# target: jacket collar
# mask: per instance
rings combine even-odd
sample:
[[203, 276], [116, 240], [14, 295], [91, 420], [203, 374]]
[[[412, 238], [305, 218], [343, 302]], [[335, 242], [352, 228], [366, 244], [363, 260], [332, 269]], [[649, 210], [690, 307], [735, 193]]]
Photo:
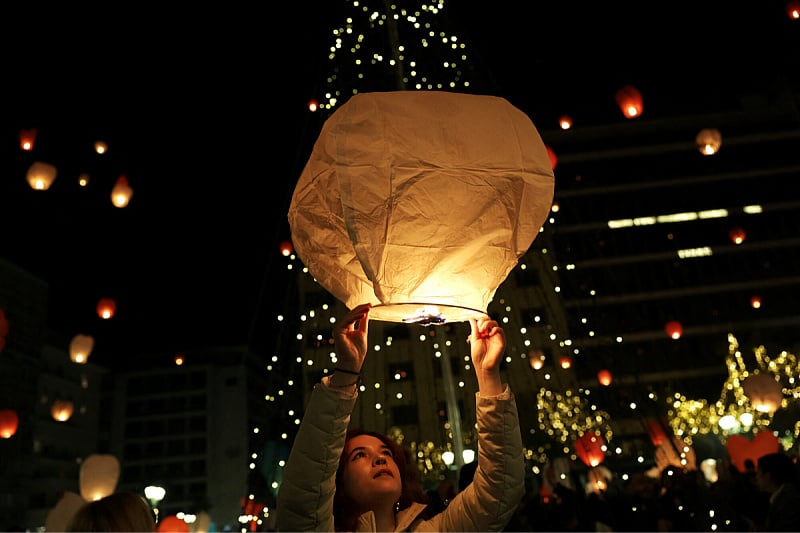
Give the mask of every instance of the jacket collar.
[[[408, 508], [402, 510], [397, 513], [397, 522], [396, 531], [410, 531], [412, 525], [427, 506], [425, 504], [416, 502], [411, 504]], [[360, 516], [357, 523], [356, 532], [376, 532], [376, 527], [374, 515], [373, 511], [368, 511]]]

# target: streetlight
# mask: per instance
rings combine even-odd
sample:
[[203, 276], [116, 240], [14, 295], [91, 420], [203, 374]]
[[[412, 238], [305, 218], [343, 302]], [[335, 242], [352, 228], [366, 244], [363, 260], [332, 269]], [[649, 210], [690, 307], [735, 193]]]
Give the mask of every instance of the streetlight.
[[163, 487], [150, 485], [150, 486], [145, 487], [144, 492], [145, 496], [150, 503], [153, 509], [155, 518], [155, 522], [158, 523], [158, 506], [165, 496], [166, 491]]

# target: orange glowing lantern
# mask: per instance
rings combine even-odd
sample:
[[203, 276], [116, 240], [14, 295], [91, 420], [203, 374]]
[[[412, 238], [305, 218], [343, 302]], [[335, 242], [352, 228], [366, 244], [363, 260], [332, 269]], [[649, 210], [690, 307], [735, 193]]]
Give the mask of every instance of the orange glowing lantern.
[[56, 167], [51, 164], [37, 161], [30, 166], [27, 172], [27, 180], [31, 188], [35, 190], [46, 190], [51, 186], [57, 175]]
[[696, 145], [701, 154], [708, 156], [716, 154], [720, 149], [722, 142], [722, 136], [719, 130], [711, 128], [707, 128], [700, 131], [696, 137]]
[[104, 141], [100, 140], [99, 140], [94, 143], [94, 148], [96, 153], [101, 155], [105, 154], [108, 150], [108, 146], [107, 145]]
[[783, 398], [783, 393], [781, 384], [771, 375], [762, 373], [749, 375], [742, 384], [742, 388], [752, 407], [757, 411], [762, 413], [773, 414], [781, 405]]
[[789, 1], [786, 6], [786, 12], [790, 19], [795, 20], [800, 20], [800, 2], [796, 1]]
[[51, 407], [51, 414], [53, 419], [60, 422], [67, 422], [72, 416], [74, 411], [74, 407], [73, 403], [67, 400], [55, 400]]
[[34, 144], [36, 138], [37, 132], [37, 128], [33, 128], [29, 129], [24, 129], [20, 131], [19, 135], [20, 141], [20, 145], [21, 149], [25, 151], [29, 151], [33, 150]]
[[87, 173], [81, 173], [78, 178], [78, 182], [79, 186], [84, 187], [88, 186], [88, 185], [90, 181], [90, 175]]
[[570, 116], [566, 115], [562, 115], [559, 119], [559, 125], [562, 130], [567, 130], [571, 128], [573, 123], [572, 119]]
[[678, 321], [674, 320], [666, 323], [664, 328], [669, 337], [674, 340], [680, 339], [683, 333], [683, 329], [682, 324]]
[[319, 106], [318, 101], [314, 99], [311, 99], [308, 104], [308, 108], [311, 112], [315, 112], [318, 110]]
[[113, 317], [115, 313], [116, 309], [116, 303], [114, 299], [108, 298], [102, 298], [98, 301], [97, 308], [97, 312], [99, 317], [103, 319], [109, 319]]
[[404, 323], [441, 324], [488, 316], [486, 310], [496, 291], [532, 243], [549, 215], [555, 180], [545, 145], [529, 117], [501, 97], [436, 91], [391, 91], [355, 94], [326, 120], [292, 195], [288, 216], [294, 249], [318, 283], [349, 308], [370, 302], [370, 319]]
[[6, 342], [9, 332], [9, 323], [5, 314], [4, 310], [0, 307], [0, 352], [2, 352]]
[[605, 456], [606, 442], [602, 435], [598, 432], [586, 432], [575, 441], [575, 451], [579, 459], [588, 467], [595, 467], [604, 461]]
[[115, 492], [120, 475], [120, 463], [114, 455], [106, 454], [92, 454], [83, 461], [80, 468], [79, 475], [80, 495], [87, 501], [96, 501]]
[[607, 369], [601, 369], [597, 374], [597, 378], [599, 383], [604, 386], [609, 386], [613, 380], [612, 373]]
[[14, 410], [10, 409], [0, 409], [0, 438], [7, 439], [11, 438], [17, 431], [19, 423], [18, 416]]
[[648, 435], [654, 447], [658, 447], [668, 439], [665, 432], [664, 425], [659, 419], [653, 418], [648, 418], [645, 423]]
[[530, 350], [528, 353], [528, 357], [529, 363], [532, 369], [537, 370], [541, 369], [544, 365], [545, 355], [541, 350]]
[[568, 356], [562, 356], [559, 361], [561, 368], [566, 370], [567, 369], [571, 368], [572, 362], [571, 358]]
[[600, 494], [604, 492], [608, 489], [608, 486], [613, 477], [612, 472], [606, 467], [602, 465], [599, 465], [589, 469], [588, 474], [587, 492], [592, 492], [596, 494]]
[[89, 335], [78, 334], [73, 337], [70, 344], [70, 358], [74, 363], [83, 364], [87, 363], [89, 356], [90, 356], [94, 346], [94, 338]]
[[625, 117], [629, 119], [636, 118], [642, 114], [643, 108], [643, 99], [639, 90], [635, 87], [631, 85], [626, 85], [617, 90], [615, 97], [616, 102]]
[[189, 533], [190, 529], [188, 524], [182, 519], [175, 515], [170, 515], [160, 520], [156, 528], [156, 531], [166, 533]]
[[185, 358], [182, 354], [178, 354], [174, 356], [174, 362], [176, 366], [181, 366], [185, 363]]
[[738, 245], [744, 242], [746, 237], [746, 233], [744, 229], [740, 227], [733, 227], [729, 233], [729, 237], [734, 244]]
[[757, 309], [761, 308], [762, 304], [762, 300], [760, 296], [754, 295], [756, 296], [752, 296], [750, 300], [750, 304], [753, 309]]
[[280, 251], [282, 255], [286, 257], [290, 256], [293, 252], [294, 250], [291, 241], [283, 241], [280, 245]]
[[121, 208], [126, 207], [130, 201], [133, 191], [129, 184], [128, 179], [122, 174], [117, 180], [111, 192], [111, 200], [114, 206]]
[[554, 170], [558, 164], [558, 160], [557, 156], [550, 146], [546, 146], [547, 153], [549, 158], [551, 168]]

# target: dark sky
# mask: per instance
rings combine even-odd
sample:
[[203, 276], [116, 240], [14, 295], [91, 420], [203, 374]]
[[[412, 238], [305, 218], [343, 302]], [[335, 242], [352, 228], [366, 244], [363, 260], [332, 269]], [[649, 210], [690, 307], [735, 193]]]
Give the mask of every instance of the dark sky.
[[[65, 4], [1, 8], [0, 25], [3, 83], [0, 207], [4, 256], [50, 284], [50, 326], [66, 335], [82, 333], [96, 335], [95, 360], [138, 351], [183, 351], [207, 345], [249, 343], [253, 327], [264, 328], [258, 315], [282, 297], [277, 244], [288, 236], [286, 212], [293, 185], [304, 165], [311, 127], [304, 105], [317, 95], [326, 72], [325, 54], [333, 22], [339, 22], [336, 0], [286, 3], [278, 13], [269, 6], [250, 4], [186, 4], [186, 8], [120, 3], [107, 13], [95, 13]], [[780, 67], [782, 34], [765, 28], [793, 31], [784, 21], [783, 2], [764, 2], [725, 13], [726, 2], [690, 2], [658, 5], [658, 13], [647, 2], [608, 3], [518, 2], [516, 8], [499, 10], [491, 2], [448, 1], [448, 16], [470, 48], [488, 92], [505, 97], [525, 111], [544, 130], [564, 111], [586, 121], [618, 120], [612, 91], [623, 83], [635, 83], [648, 96], [646, 112], [668, 115], [680, 107], [720, 105], [728, 96], [719, 88], [733, 82], [754, 85]], [[39, 157], [59, 166], [59, 177], [47, 193], [32, 191], [23, 180], [28, 164]], [[135, 193], [128, 208], [113, 208], [107, 194], [120, 173], [127, 175]], [[98, 297], [107, 295], [118, 299], [118, 314], [113, 321], [100, 321], [93, 310]], [[31, 126], [39, 129], [36, 153], [28, 154], [18, 150], [18, 131]], [[109, 142], [109, 155], [99, 162], [89, 151], [97, 137]], [[93, 176], [88, 190], [77, 189], [75, 176], [86, 168]]]

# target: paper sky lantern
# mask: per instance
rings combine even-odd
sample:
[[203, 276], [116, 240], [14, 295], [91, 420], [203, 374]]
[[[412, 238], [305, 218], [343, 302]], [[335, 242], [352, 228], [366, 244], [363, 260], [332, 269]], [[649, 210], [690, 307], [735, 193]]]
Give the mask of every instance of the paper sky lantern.
[[642, 114], [643, 108], [643, 99], [639, 90], [635, 87], [631, 85], [625, 85], [619, 89], [615, 94], [615, 99], [617, 104], [625, 117], [629, 119], [636, 118]]
[[648, 418], [645, 423], [647, 432], [654, 447], [659, 447], [668, 439], [665, 430], [665, 424], [656, 418]]
[[57, 503], [48, 513], [45, 520], [45, 527], [44, 531], [55, 532], [61, 532], [65, 531], [68, 524], [79, 508], [86, 504], [86, 501], [77, 493], [70, 491], [63, 491]]
[[96, 153], [101, 155], [107, 153], [108, 149], [107, 143], [101, 140], [99, 140], [94, 143], [94, 148]]
[[281, 255], [285, 256], [286, 257], [290, 256], [293, 252], [293, 246], [291, 242], [292, 241], [283, 241], [280, 245], [280, 249]]
[[715, 155], [719, 150], [722, 143], [722, 137], [719, 130], [712, 128], [707, 128], [700, 131], [696, 137], [696, 145], [701, 154], [706, 155]]
[[19, 423], [18, 416], [14, 410], [10, 409], [0, 409], [0, 438], [7, 439], [11, 438], [17, 431]]
[[495, 292], [532, 243], [548, 215], [554, 191], [554, 177], [545, 145], [529, 117], [499, 97], [431, 91], [401, 91], [355, 94], [326, 121], [294, 191], [288, 214], [294, 248], [318, 283], [350, 308], [362, 303], [373, 303], [370, 318], [394, 322], [445, 323], [483, 316]]
[[763, 413], [774, 414], [781, 405], [783, 398], [782, 386], [772, 375], [760, 373], [748, 376], [742, 384], [742, 388], [752, 407], [757, 411]]
[[51, 164], [37, 161], [30, 166], [27, 172], [27, 180], [31, 188], [35, 190], [46, 190], [51, 186], [57, 175], [56, 167]]
[[114, 455], [108, 454], [92, 454], [83, 461], [80, 468], [79, 475], [80, 494], [87, 501], [95, 501], [114, 493], [120, 476], [120, 464], [118, 460]]
[[589, 469], [588, 474], [588, 482], [586, 488], [586, 493], [591, 493], [600, 494], [606, 491], [610, 482], [613, 478], [613, 473], [605, 466], [599, 465]]
[[729, 238], [734, 244], [738, 245], [744, 242], [746, 237], [746, 232], [743, 228], [739, 227], [733, 227], [729, 232]]
[[70, 344], [70, 358], [74, 363], [83, 364], [87, 363], [89, 357], [93, 349], [94, 343], [94, 338], [88, 335], [78, 334], [73, 337]]
[[766, 454], [778, 452], [781, 448], [780, 441], [771, 431], [763, 430], [755, 434], [752, 440], [740, 434], [729, 435], [725, 444], [731, 464], [735, 466], [740, 472], [744, 473], [746, 469], [745, 461], [750, 458], [756, 465], [759, 458]]
[[554, 171], [558, 163], [558, 158], [554, 151], [551, 147], [547, 146], [546, 147], [551, 167]]
[[74, 406], [72, 402], [67, 400], [55, 400], [51, 407], [51, 414], [53, 419], [59, 422], [65, 422], [69, 420], [73, 414], [74, 410]]
[[678, 321], [673, 320], [666, 323], [664, 329], [668, 336], [674, 340], [678, 339], [682, 336], [683, 330], [682, 324]]
[[166, 533], [189, 533], [190, 529], [188, 524], [183, 519], [179, 518], [175, 515], [171, 515], [166, 517], [165, 517], [157, 523], [156, 531]]
[[613, 377], [611, 372], [607, 369], [601, 369], [597, 374], [597, 378], [599, 383], [604, 386], [608, 386], [611, 384]]
[[568, 115], [562, 115], [559, 119], [559, 125], [562, 130], [567, 130], [571, 128], [573, 123], [573, 122], [572, 118]]
[[692, 446], [679, 437], [674, 437], [671, 439], [666, 439], [654, 450], [654, 457], [658, 470], [661, 471], [670, 466], [678, 468], [682, 470], [692, 471], [697, 469], [696, 459], [696, 455]]
[[101, 298], [98, 302], [96, 309], [99, 317], [103, 319], [109, 319], [113, 317], [115, 313], [116, 309], [116, 302], [111, 298]]
[[562, 356], [559, 360], [559, 364], [561, 368], [566, 370], [567, 369], [571, 368], [572, 364], [572, 359], [568, 356]]
[[9, 323], [5, 314], [4, 310], [0, 307], [0, 351], [1, 353], [6, 343], [6, 339], [9, 333]]
[[129, 184], [128, 179], [122, 174], [117, 180], [111, 192], [111, 199], [114, 206], [119, 208], [123, 208], [127, 206], [132, 196], [133, 191]]
[[603, 436], [597, 432], [586, 432], [575, 441], [575, 451], [579, 459], [588, 467], [595, 467], [605, 460], [605, 452], [606, 442]]
[[789, 1], [786, 5], [786, 12], [790, 19], [795, 20], [800, 20], [800, 1]]
[[30, 129], [22, 129], [19, 134], [20, 141], [20, 145], [21, 149], [25, 151], [29, 151], [33, 150], [34, 144], [36, 138], [37, 132], [37, 128], [32, 128]]

